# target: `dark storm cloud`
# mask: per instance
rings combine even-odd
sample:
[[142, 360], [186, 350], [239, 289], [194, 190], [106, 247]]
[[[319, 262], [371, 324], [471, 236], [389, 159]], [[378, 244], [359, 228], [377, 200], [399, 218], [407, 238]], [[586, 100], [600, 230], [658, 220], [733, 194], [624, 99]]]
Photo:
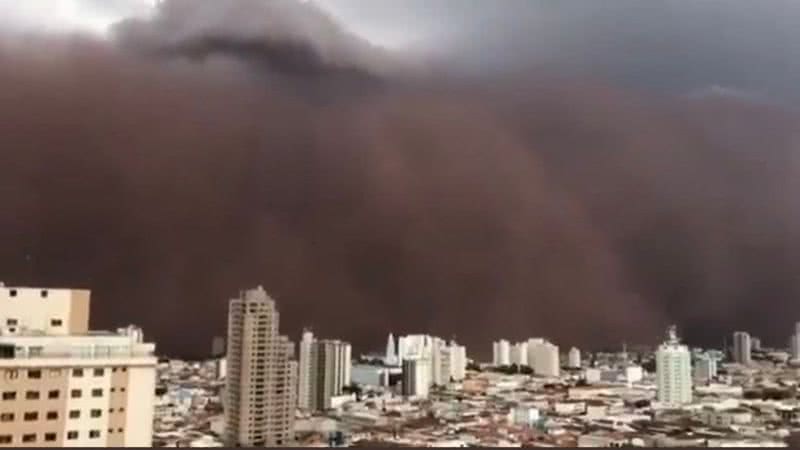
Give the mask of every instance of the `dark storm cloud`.
[[292, 75], [330, 75], [338, 71], [347, 71], [349, 75], [376, 75], [386, 71], [390, 62], [388, 55], [374, 48], [362, 39], [346, 31], [325, 12], [311, 4], [293, 0], [238, 0], [234, 2], [222, 2], [214, 0], [172, 0], [159, 5], [154, 19], [132, 19], [124, 21], [115, 27], [116, 37], [123, 46], [167, 57], [182, 56], [195, 59], [203, 59], [218, 56], [264, 65], [268, 69]]
[[575, 0], [505, 0], [501, 2], [478, 0], [391, 0], [365, 3], [358, 0], [317, 0], [339, 17], [378, 36], [400, 30], [416, 38], [411, 40], [413, 45], [427, 49], [449, 59], [452, 64], [475, 73], [518, 71], [543, 71], [563, 76], [599, 76], [620, 84], [670, 92], [690, 92], [715, 86], [748, 91], [777, 100], [800, 104], [800, 89], [796, 81], [800, 76], [800, 3], [793, 0], [702, 0], [666, 0], [662, 1], [616, 0], [593, 1]]
[[[799, 118], [776, 107], [728, 96], [655, 97], [608, 86], [601, 81], [561, 82], [535, 72], [484, 81], [415, 80], [411, 85], [378, 74], [383, 83], [357, 95], [335, 95], [323, 104], [300, 94], [304, 88], [339, 90], [341, 85], [320, 83], [327, 76], [297, 77], [281, 65], [284, 44], [315, 50], [309, 66], [323, 75], [332, 67], [374, 67], [326, 38], [345, 32], [302, 33], [302, 39], [283, 42], [281, 27], [299, 20], [317, 24], [321, 16], [311, 7], [259, 20], [260, 6], [229, 21], [201, 14], [203, 2], [170, 1], [155, 22], [129, 22], [112, 43], [73, 38], [32, 39], [0, 48], [0, 162], [6, 170], [0, 183], [0, 200], [8, 213], [0, 217], [0, 264], [6, 282], [92, 287], [95, 324], [108, 327], [131, 321], [140, 323], [166, 352], [203, 353], [211, 335], [224, 332], [226, 301], [240, 289], [261, 284], [279, 300], [283, 330], [295, 335], [306, 324], [323, 334], [352, 340], [361, 350], [381, 346], [387, 333], [427, 331], [445, 336], [455, 334], [476, 353], [487, 352], [490, 339], [548, 335], [562, 344], [596, 345], [659, 339], [661, 327], [674, 320], [697, 342], [718, 342], [719, 334], [744, 326], [769, 339], [781, 339], [800, 312], [795, 300], [800, 292], [800, 206], [785, 193], [798, 191]], [[182, 52], [151, 52], [183, 41], [207, 46], [209, 36], [233, 43], [245, 41], [274, 49], [253, 54], [236, 46], [211, 46], [217, 57], [197, 60]], [[273, 74], [295, 79], [291, 91], [263, 81]], [[761, 311], [781, 311], [781, 319], [760, 322]]]

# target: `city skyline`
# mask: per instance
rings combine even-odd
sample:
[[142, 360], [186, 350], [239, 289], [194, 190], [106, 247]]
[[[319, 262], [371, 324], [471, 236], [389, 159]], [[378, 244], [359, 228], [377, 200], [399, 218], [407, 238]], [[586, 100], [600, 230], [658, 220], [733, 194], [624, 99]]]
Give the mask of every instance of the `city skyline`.
[[[353, 8], [353, 0], [323, 2], [168, 0], [145, 16], [137, 14], [98, 35], [45, 26], [60, 15], [27, 13], [19, 2], [0, 1], [0, 62], [2, 159], [11, 169], [3, 181], [0, 200], [16, 214], [0, 222], [0, 234], [8, 244], [0, 253], [0, 279], [10, 284], [91, 287], [96, 295], [94, 317], [103, 328], [132, 319], [150, 332], [166, 354], [186, 354], [224, 329], [227, 295], [241, 286], [263, 284], [283, 303], [286, 331], [296, 337], [304, 325], [364, 348], [379, 344], [387, 331], [454, 336], [473, 349], [503, 333], [516, 342], [530, 334], [546, 336], [564, 346], [615, 346], [622, 341], [656, 343], [653, 331], [678, 322], [687, 341], [717, 346], [721, 336], [743, 328], [775, 346], [799, 316], [800, 210], [785, 194], [797, 190], [798, 69], [797, 2], [711, 1], [682, 6], [675, 0], [640, 9], [629, 0], [609, 0], [599, 3], [527, 1], [502, 8], [481, 6], [446, 16], [452, 0], [412, 2], [397, 13], [396, 1]], [[348, 32], [391, 23], [414, 34], [418, 45], [400, 50], [375, 47]], [[127, 18], [91, 1], [72, 1], [77, 17]], [[185, 331], [173, 328], [170, 318], [192, 309]], [[299, 48], [282, 46], [292, 30], [304, 30]], [[474, 30], [485, 30], [485, 22], [499, 25], [477, 45]], [[46, 23], [25, 23], [23, 40], [17, 32], [26, 16]]]

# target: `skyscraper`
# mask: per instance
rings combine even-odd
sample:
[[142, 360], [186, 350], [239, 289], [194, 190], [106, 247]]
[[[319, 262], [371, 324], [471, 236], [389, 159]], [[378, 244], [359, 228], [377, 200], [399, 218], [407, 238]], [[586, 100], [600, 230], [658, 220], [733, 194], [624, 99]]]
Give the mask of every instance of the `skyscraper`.
[[308, 329], [304, 329], [302, 335], [299, 348], [298, 367], [298, 407], [302, 409], [308, 410], [312, 408], [311, 401], [311, 394], [312, 388], [311, 384], [312, 356], [311, 356], [314, 339], [313, 333]]
[[454, 341], [451, 341], [448, 348], [450, 361], [449, 363], [450, 369], [450, 377], [455, 381], [460, 381], [466, 378], [466, 373], [467, 359], [465, 346], [459, 345]]
[[152, 443], [156, 371], [155, 344], [144, 342], [142, 330], [133, 326], [119, 329], [115, 332], [93, 332], [89, 330], [90, 292], [85, 290], [7, 287], [0, 284], [0, 383], [2, 418], [0, 425], [0, 446], [71, 447], [151, 447]]
[[398, 356], [394, 337], [392, 333], [390, 333], [387, 340], [386, 353], [385, 357], [384, 362], [387, 365], [393, 366], [398, 364]]
[[511, 364], [511, 347], [509, 341], [503, 339], [494, 343], [493, 344], [493, 364], [498, 367], [503, 366], [507, 366]]
[[536, 375], [551, 377], [558, 377], [560, 373], [560, 362], [559, 347], [543, 339], [537, 339], [528, 340], [528, 361], [533, 370]]
[[351, 351], [350, 344], [337, 340], [320, 340], [313, 342], [311, 348], [309, 410], [322, 411], [331, 408], [331, 398], [343, 394], [343, 388], [350, 385]]
[[733, 358], [734, 362], [745, 365], [751, 364], [751, 336], [746, 332], [738, 331], [733, 334]]
[[662, 403], [675, 406], [691, 403], [692, 399], [692, 382], [691, 355], [687, 346], [680, 343], [677, 334], [676, 327], [672, 326], [668, 330], [667, 340], [659, 346], [656, 354], [657, 388], [657, 400]]
[[411, 356], [403, 359], [402, 374], [402, 394], [407, 397], [422, 398], [427, 398], [431, 383], [430, 379], [431, 369], [431, 361], [429, 357], [419, 356]]
[[800, 361], [800, 322], [795, 323], [795, 328], [794, 332], [790, 338], [790, 359], [794, 361]]
[[697, 357], [695, 364], [694, 375], [695, 380], [701, 383], [707, 383], [717, 376], [717, 361], [715, 357], [708, 353], [703, 353]]
[[520, 342], [512, 346], [510, 352], [510, 361], [512, 365], [523, 366], [528, 366], [528, 346], [527, 342]]
[[581, 355], [580, 350], [573, 346], [568, 353], [568, 367], [574, 369], [581, 368]]
[[297, 362], [292, 360], [294, 351], [293, 345], [287, 337], [279, 335], [279, 314], [274, 300], [260, 287], [242, 292], [239, 297], [231, 300], [229, 306], [227, 349], [228, 370], [225, 407], [226, 424], [225, 439], [227, 446], [278, 446], [292, 443], [295, 410], [297, 402]]

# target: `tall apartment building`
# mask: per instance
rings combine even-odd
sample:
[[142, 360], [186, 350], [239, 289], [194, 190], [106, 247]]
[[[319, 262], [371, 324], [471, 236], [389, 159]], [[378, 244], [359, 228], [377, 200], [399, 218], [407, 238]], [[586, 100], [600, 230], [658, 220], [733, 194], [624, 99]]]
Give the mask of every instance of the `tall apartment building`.
[[407, 397], [420, 398], [427, 398], [429, 394], [431, 383], [430, 377], [431, 375], [431, 358], [422, 356], [408, 356], [403, 359], [402, 372], [402, 394]]
[[131, 326], [113, 332], [89, 331], [90, 292], [86, 290], [10, 287], [0, 286], [0, 446], [23, 447], [151, 447], [152, 440], [156, 371], [155, 344], [144, 342], [141, 329]]
[[384, 364], [394, 366], [399, 364], [395, 339], [392, 333], [390, 333], [387, 339], [386, 353], [384, 360]]
[[551, 377], [558, 377], [560, 373], [560, 360], [559, 347], [541, 338], [536, 338], [528, 340], [528, 363], [536, 375]]
[[332, 398], [343, 394], [343, 388], [350, 385], [351, 357], [351, 344], [336, 340], [318, 340], [312, 347], [311, 357], [310, 410], [323, 411], [331, 408], [331, 402]]
[[795, 328], [794, 332], [790, 337], [789, 347], [790, 349], [790, 360], [796, 362], [800, 361], [800, 322], [795, 324]]
[[523, 366], [528, 366], [528, 342], [521, 342], [513, 345], [510, 350], [510, 361], [512, 365]]
[[454, 341], [451, 341], [448, 347], [449, 365], [449, 379], [456, 381], [464, 380], [466, 376], [467, 358], [465, 346], [459, 345]]
[[294, 349], [291, 341], [285, 336], [279, 335], [279, 314], [274, 300], [260, 287], [242, 292], [239, 297], [231, 300], [229, 306], [227, 349], [227, 371], [225, 397], [225, 416], [226, 420], [225, 441], [228, 446], [278, 446], [291, 444], [294, 440], [293, 432], [294, 418], [297, 401], [297, 362], [293, 360]]
[[667, 341], [661, 344], [656, 354], [657, 390], [657, 400], [665, 404], [675, 406], [691, 403], [692, 399], [692, 378], [691, 355], [687, 346], [680, 343], [677, 334], [676, 329], [673, 325], [668, 331]]
[[713, 380], [717, 375], [717, 359], [712, 355], [708, 353], [703, 353], [696, 358], [694, 370], [694, 378], [699, 383], [707, 383]]
[[298, 365], [298, 378], [297, 389], [298, 407], [305, 410], [312, 410], [311, 401], [311, 393], [312, 389], [311, 385], [312, 353], [312, 349], [314, 342], [314, 336], [310, 329], [304, 329], [302, 334], [299, 348]]
[[493, 365], [499, 367], [503, 366], [507, 366], [511, 364], [511, 346], [508, 340], [501, 339], [500, 341], [493, 343]]
[[345, 387], [351, 384], [352, 357], [350, 344], [337, 340], [316, 340], [310, 330], [304, 330], [301, 341], [299, 368], [300, 378], [298, 385], [298, 397], [300, 401], [300, 408], [312, 411], [323, 411], [330, 408], [332, 398], [343, 394]]
[[572, 369], [577, 369], [581, 368], [581, 354], [579, 349], [573, 346], [568, 353], [568, 362], [567, 366]]
[[748, 332], [739, 331], [734, 333], [733, 338], [733, 360], [739, 364], [748, 365], [752, 363], [751, 354], [751, 338]]

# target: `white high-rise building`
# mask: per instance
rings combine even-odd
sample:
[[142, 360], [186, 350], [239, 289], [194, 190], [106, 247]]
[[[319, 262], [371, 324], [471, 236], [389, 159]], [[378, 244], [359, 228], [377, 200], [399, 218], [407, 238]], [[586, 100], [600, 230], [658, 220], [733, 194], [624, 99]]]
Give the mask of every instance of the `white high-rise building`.
[[299, 406], [303, 409], [313, 411], [323, 411], [331, 408], [331, 399], [342, 394], [345, 387], [351, 385], [351, 347], [349, 343], [336, 340], [316, 340], [310, 330], [304, 330], [301, 341], [300, 352], [298, 392]]
[[225, 393], [225, 444], [232, 447], [279, 446], [293, 444], [294, 440], [293, 428], [297, 399], [297, 362], [293, 360], [294, 349], [291, 341], [285, 336], [279, 335], [279, 314], [274, 300], [260, 287], [242, 292], [239, 298], [231, 300], [229, 306], [227, 349], [228, 371]]
[[444, 340], [437, 337], [432, 337], [430, 343], [431, 376], [430, 377], [431, 385], [443, 386], [449, 382], [450, 374], [449, 364], [445, 365], [444, 359], [449, 357], [449, 351]]
[[573, 346], [568, 353], [568, 367], [574, 369], [581, 368], [581, 354], [579, 349]]
[[687, 346], [680, 343], [677, 335], [676, 328], [673, 326], [669, 328], [667, 341], [661, 344], [656, 354], [657, 388], [657, 400], [663, 404], [675, 406], [691, 403], [692, 399], [692, 377], [691, 354]]
[[331, 408], [331, 401], [333, 397], [342, 395], [343, 388], [350, 385], [351, 349], [350, 344], [336, 340], [319, 340], [312, 343], [310, 376], [311, 380], [310, 393], [310, 410], [323, 411]]
[[739, 331], [734, 333], [733, 338], [733, 360], [737, 363], [745, 365], [750, 365], [752, 361], [751, 356], [751, 336], [746, 332]]
[[421, 356], [423, 357], [432, 358], [433, 348], [433, 337], [428, 335], [406, 335], [408, 336], [403, 336], [398, 339], [398, 360], [401, 361], [407, 358], [416, 358]]
[[431, 370], [431, 360], [427, 357], [407, 357], [403, 359], [402, 380], [402, 392], [404, 396], [416, 398], [427, 398], [431, 384], [430, 378]]
[[387, 340], [386, 353], [384, 361], [385, 365], [393, 366], [398, 365], [398, 354], [395, 342], [395, 339], [392, 333], [390, 333]]
[[454, 341], [451, 341], [449, 346], [450, 366], [450, 377], [455, 381], [460, 381], [465, 379], [467, 362], [466, 350], [465, 346], [459, 345]]
[[297, 385], [298, 393], [298, 407], [307, 410], [311, 409], [311, 388], [312, 354], [312, 347], [315, 340], [312, 330], [304, 329], [299, 346], [298, 371], [298, 381]]
[[505, 366], [509, 366], [511, 363], [511, 346], [509, 341], [503, 339], [493, 343], [493, 365], [498, 367]]
[[794, 361], [800, 361], [800, 322], [795, 324], [795, 330], [790, 339], [790, 359]]
[[694, 378], [699, 383], [707, 383], [717, 376], [717, 361], [715, 357], [707, 353], [703, 353], [696, 358], [694, 369]]
[[523, 366], [528, 366], [528, 346], [527, 342], [521, 342], [513, 345], [510, 350], [510, 361], [512, 365]]
[[559, 347], [543, 339], [532, 339], [528, 341], [528, 361], [534, 372], [537, 375], [549, 377], [558, 377], [560, 373], [560, 362]]
[[142, 330], [134, 326], [120, 328], [113, 332], [89, 330], [90, 290], [7, 287], [0, 283], [0, 425], [0, 447], [151, 447], [155, 401], [156, 367], [155, 344], [145, 342]]

